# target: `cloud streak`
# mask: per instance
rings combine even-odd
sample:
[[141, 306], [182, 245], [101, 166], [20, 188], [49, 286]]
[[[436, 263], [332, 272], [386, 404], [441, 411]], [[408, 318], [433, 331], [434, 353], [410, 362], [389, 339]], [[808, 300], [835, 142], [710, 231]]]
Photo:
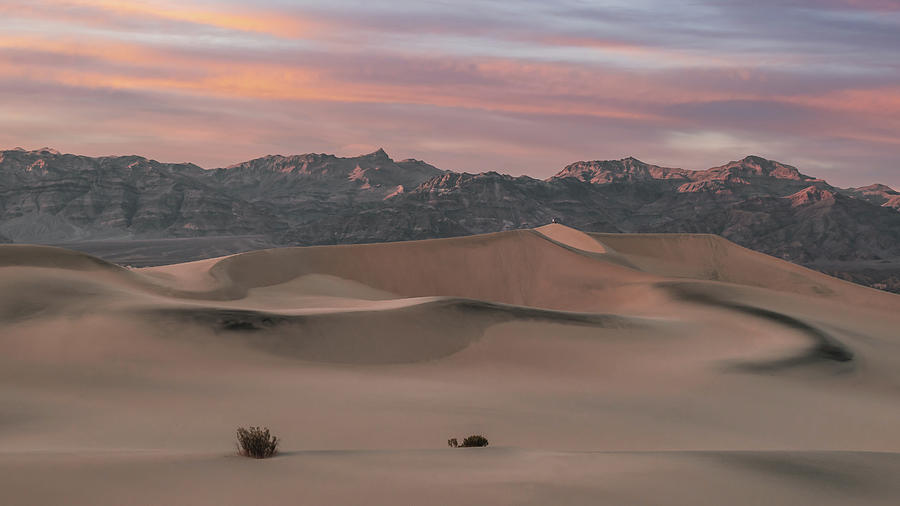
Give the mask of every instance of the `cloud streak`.
[[272, 152], [329, 151], [341, 152], [377, 145], [453, 168], [494, 169], [545, 177], [573, 159], [634, 155], [658, 162], [700, 168], [746, 154], [726, 151], [746, 147], [785, 161], [802, 160], [822, 168], [825, 176], [841, 184], [861, 184], [875, 179], [900, 186], [896, 163], [900, 149], [900, 13], [892, 2], [847, 0], [776, 2], [701, 2], [679, 7], [663, 1], [609, 2], [602, 6], [569, 0], [552, 3], [460, 0], [451, 4], [403, 1], [380, 7], [355, 1], [305, 2], [302, 7], [275, 0], [259, 2], [49, 0], [27, 2], [13, 0], [0, 5], [0, 142], [10, 145], [49, 145], [89, 154], [144, 153], [162, 159], [189, 159], [210, 167]]

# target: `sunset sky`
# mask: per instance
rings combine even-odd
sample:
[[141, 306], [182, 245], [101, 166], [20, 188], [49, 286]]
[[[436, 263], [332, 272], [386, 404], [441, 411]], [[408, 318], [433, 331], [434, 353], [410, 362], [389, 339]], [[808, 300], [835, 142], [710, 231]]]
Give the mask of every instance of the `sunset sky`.
[[0, 147], [53, 148], [86, 155], [139, 154], [163, 161], [191, 161], [205, 167], [218, 167], [267, 154], [323, 152], [354, 156], [383, 147], [395, 158], [419, 157], [447, 170], [492, 170], [544, 178], [576, 160], [636, 157], [648, 162], [688, 168], [708, 168], [752, 153], [776, 159], [843, 186], [883, 182], [900, 188], [900, 0], [751, 0], [674, 2], [667, 0], [542, 0], [350, 1], [229, 0], [127, 1], [104, 0], [2, 0], [0, 7]]

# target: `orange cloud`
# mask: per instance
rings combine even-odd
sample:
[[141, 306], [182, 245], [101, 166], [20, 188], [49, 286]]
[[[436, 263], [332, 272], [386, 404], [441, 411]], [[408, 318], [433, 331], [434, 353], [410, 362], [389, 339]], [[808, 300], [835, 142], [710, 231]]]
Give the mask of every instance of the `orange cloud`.
[[[414, 104], [539, 114], [572, 114], [627, 119], [649, 119], [655, 116], [625, 106], [586, 104], [572, 98], [606, 95], [625, 91], [630, 86], [607, 79], [601, 83], [584, 74], [569, 82], [565, 77], [573, 77], [570, 69], [550, 64], [524, 64], [506, 60], [485, 61], [468, 66], [489, 81], [531, 82], [527, 87], [499, 89], [491, 85], [475, 85], [461, 86], [457, 83], [439, 83], [409, 84], [337, 78], [327, 69], [299, 58], [295, 62], [283, 63], [211, 59], [199, 55], [124, 43], [109, 43], [101, 40], [73, 41], [33, 40], [21, 37], [0, 37], [0, 48], [36, 50], [58, 55], [86, 57], [108, 65], [81, 64], [75, 67], [7, 62], [0, 56], [0, 75], [25, 77], [34, 80], [81, 87], [185, 92], [220, 96], [280, 100], [299, 100]], [[149, 76], [143, 69], [153, 69]], [[593, 81], [595, 86], [583, 86]]]
[[310, 37], [321, 29], [322, 22], [302, 17], [295, 13], [289, 14], [259, 9], [239, 9], [227, 4], [218, 9], [200, 8], [184, 2], [158, 1], [152, 2], [136, 0], [49, 0], [41, 2], [18, 2], [14, 0], [0, 7], [0, 12], [9, 15], [17, 14], [42, 19], [50, 18], [65, 22], [99, 25], [114, 25], [111, 15], [126, 20], [152, 19], [190, 23], [226, 29], [259, 33], [286, 38], [303, 38]]
[[[900, 88], [842, 90], [816, 94], [781, 95], [765, 91], [765, 86], [744, 88], [726, 83], [750, 80], [750, 70], [728, 66], [719, 69], [726, 80], [713, 85], [705, 83], [702, 75], [691, 75], [688, 85], [666, 81], [659, 72], [615, 69], [598, 66], [504, 58], [446, 57], [436, 66], [432, 58], [398, 57], [382, 52], [371, 60], [372, 69], [355, 69], [354, 61], [338, 63], [300, 51], [281, 55], [279, 59], [257, 59], [250, 50], [228, 54], [162, 47], [109, 39], [107, 35], [81, 36], [52, 36], [0, 33], [0, 76], [35, 82], [66, 85], [70, 87], [162, 92], [244, 99], [387, 104], [407, 104], [535, 115], [580, 116], [645, 122], [656, 126], [681, 123], [682, 119], [666, 110], [667, 106], [725, 101], [762, 101], [800, 106], [820, 111], [833, 111], [877, 126], [868, 132], [837, 125], [821, 125], [822, 133], [869, 142], [898, 143], [893, 137], [878, 133], [900, 116]], [[124, 16], [146, 16], [284, 36], [299, 36], [315, 28], [293, 18], [275, 19], [263, 12], [245, 16], [235, 12], [177, 8], [171, 3], [115, 2], [108, 0], [79, 0], [70, 4], [117, 12]], [[540, 40], [545, 44], [592, 47], [642, 58], [667, 58], [664, 50], [607, 40], [551, 37]], [[13, 58], [2, 49], [51, 55], [45, 64], [38, 58]], [[417, 72], [433, 72], [452, 78], [407, 79]], [[71, 65], [51, 57], [55, 55], [73, 59]]]
[[[0, 76], [86, 88], [163, 91], [236, 98], [362, 103], [412, 104], [465, 109], [545, 115], [577, 115], [675, 124], [680, 119], [661, 111], [669, 105], [723, 101], [763, 101], [788, 104], [858, 116], [900, 118], [900, 89], [852, 89], [819, 94], [777, 95], [764, 91], [741, 91], [735, 87], [706, 85], [700, 76], [692, 86], [674, 85], [659, 78], [658, 72], [616, 71], [600, 67], [499, 58], [454, 60], [449, 58], [437, 69], [450, 74], [465, 73], [467, 82], [432, 80], [419, 83], [402, 79], [391, 81], [391, 59], [379, 64], [387, 78], [371, 78], [367, 72], [344, 74], [348, 65], [338, 64], [342, 72], [335, 74], [335, 67], [300, 53], [284, 57], [284, 62], [257, 61], [252, 53], [230, 55], [227, 59], [211, 54], [155, 47], [100, 38], [60, 39], [35, 38], [23, 35], [0, 35], [0, 48], [92, 59], [96, 64], [76, 59], [74, 64], [41, 63], [39, 58], [8, 60], [0, 50]], [[394, 70], [397, 75], [415, 73], [424, 62], [410, 57], [403, 60], [412, 67]], [[733, 71], [733, 80], [747, 80], [746, 71]]]

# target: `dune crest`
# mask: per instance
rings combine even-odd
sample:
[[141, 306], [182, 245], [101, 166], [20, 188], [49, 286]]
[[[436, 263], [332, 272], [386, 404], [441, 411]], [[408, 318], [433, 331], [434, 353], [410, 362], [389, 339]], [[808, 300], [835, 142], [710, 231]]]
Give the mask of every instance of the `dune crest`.
[[607, 248], [598, 240], [585, 233], [575, 229], [554, 223], [539, 227], [534, 230], [547, 238], [564, 245], [583, 251], [602, 254], [607, 252]]

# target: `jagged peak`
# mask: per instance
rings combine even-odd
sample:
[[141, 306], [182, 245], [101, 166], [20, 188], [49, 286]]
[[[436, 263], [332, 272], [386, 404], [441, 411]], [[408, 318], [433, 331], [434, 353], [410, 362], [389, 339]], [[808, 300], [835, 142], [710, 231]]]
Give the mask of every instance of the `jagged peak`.
[[380, 158], [393, 161], [383, 148], [380, 148], [375, 151], [362, 156], [364, 158]]
[[741, 159], [740, 162], [761, 164], [768, 163], [780, 163], [758, 155], [748, 155]]

